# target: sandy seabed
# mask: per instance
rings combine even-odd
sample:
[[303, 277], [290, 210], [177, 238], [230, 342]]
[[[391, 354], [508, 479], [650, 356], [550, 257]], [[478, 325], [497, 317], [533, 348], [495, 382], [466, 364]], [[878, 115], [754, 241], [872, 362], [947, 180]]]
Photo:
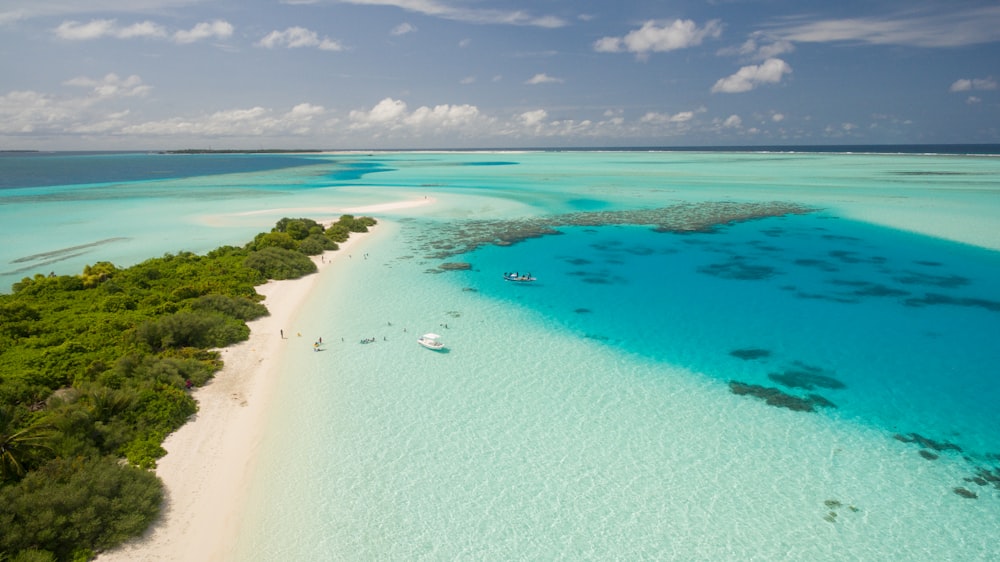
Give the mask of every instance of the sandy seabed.
[[[343, 259], [365, 242], [366, 235], [354, 235], [337, 250], [313, 258], [320, 272], [299, 279], [269, 282], [256, 288], [270, 314], [248, 323], [251, 333], [248, 340], [221, 350], [224, 367], [208, 384], [193, 391], [199, 409], [189, 422], [167, 437], [163, 445], [168, 453], [157, 462], [156, 473], [165, 484], [165, 501], [161, 516], [144, 535], [98, 556], [101, 562], [223, 560], [231, 554], [238, 532], [244, 493], [255, 464], [261, 436], [265, 429], [269, 398], [281, 375], [278, 369], [284, 345], [289, 339], [300, 337], [295, 329], [296, 317], [324, 271], [334, 260]], [[425, 205], [435, 201], [429, 198], [344, 210], [361, 214]]]

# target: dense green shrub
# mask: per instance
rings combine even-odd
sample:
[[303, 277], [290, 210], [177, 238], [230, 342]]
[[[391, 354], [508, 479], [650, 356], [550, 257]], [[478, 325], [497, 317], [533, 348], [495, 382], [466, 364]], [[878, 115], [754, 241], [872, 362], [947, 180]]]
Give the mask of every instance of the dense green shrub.
[[211, 294], [200, 297], [192, 304], [192, 309], [198, 311], [214, 311], [230, 317], [246, 321], [253, 320], [270, 314], [265, 306], [246, 297], [234, 297], [218, 294]]
[[157, 352], [170, 348], [195, 347], [207, 348], [216, 347], [224, 347], [247, 339], [250, 331], [243, 322], [218, 313], [206, 312], [183, 311], [143, 322], [136, 330], [136, 338]]
[[336, 223], [327, 228], [324, 234], [329, 238], [335, 242], [342, 243], [347, 241], [350, 235], [350, 230], [344, 224]]
[[15, 553], [26, 550], [47, 551], [58, 560], [70, 560], [77, 554], [106, 549], [142, 532], [157, 516], [163, 494], [162, 485], [155, 475], [145, 470], [122, 465], [114, 458], [55, 460], [30, 474], [20, 482], [0, 489], [0, 553]]
[[329, 250], [335, 250], [339, 248], [336, 242], [322, 234], [316, 233], [311, 234], [300, 242], [298, 248], [301, 253], [308, 255], [317, 255]]
[[316, 272], [317, 268], [310, 258], [299, 252], [276, 247], [266, 247], [258, 251], [251, 253], [244, 262], [245, 266], [258, 271], [267, 278], [281, 280], [298, 278]]

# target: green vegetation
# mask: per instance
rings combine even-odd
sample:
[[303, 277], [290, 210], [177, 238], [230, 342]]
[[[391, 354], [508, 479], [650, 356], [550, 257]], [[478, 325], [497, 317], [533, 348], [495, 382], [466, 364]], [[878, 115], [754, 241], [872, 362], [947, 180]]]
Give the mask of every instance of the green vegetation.
[[345, 215], [328, 229], [310, 219], [281, 219], [270, 232], [260, 234], [244, 247], [223, 246], [203, 256], [190, 253], [168, 254], [122, 270], [108, 262], [95, 263], [76, 276], [35, 276], [14, 284], [12, 294], [0, 296], [0, 560], [84, 560], [143, 532], [158, 515], [163, 495], [162, 483], [150, 470], [164, 453], [162, 439], [185, 423], [198, 408], [186, 388], [203, 385], [223, 366], [217, 349], [249, 338], [248, 321], [269, 314], [254, 287], [270, 279], [293, 279], [316, 272], [316, 266], [308, 256], [335, 249], [353, 232], [365, 232], [375, 219]]

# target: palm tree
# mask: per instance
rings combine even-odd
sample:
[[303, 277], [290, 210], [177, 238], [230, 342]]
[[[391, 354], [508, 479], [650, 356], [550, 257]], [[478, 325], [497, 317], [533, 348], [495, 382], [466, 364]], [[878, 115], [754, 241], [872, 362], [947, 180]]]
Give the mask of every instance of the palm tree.
[[46, 424], [33, 424], [22, 428], [18, 428], [15, 408], [11, 406], [0, 406], [0, 483], [10, 478], [25, 475], [24, 462], [29, 454], [40, 450], [45, 451], [52, 450], [46, 442], [52, 434], [50, 427]]

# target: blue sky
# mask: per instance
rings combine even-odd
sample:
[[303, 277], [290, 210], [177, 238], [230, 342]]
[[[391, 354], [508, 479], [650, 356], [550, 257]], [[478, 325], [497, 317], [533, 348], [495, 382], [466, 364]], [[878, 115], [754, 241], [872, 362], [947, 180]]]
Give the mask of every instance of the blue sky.
[[817, 144], [1000, 143], [1000, 1], [820, 0], [0, 0], [0, 149], [353, 148], [462, 148]]

